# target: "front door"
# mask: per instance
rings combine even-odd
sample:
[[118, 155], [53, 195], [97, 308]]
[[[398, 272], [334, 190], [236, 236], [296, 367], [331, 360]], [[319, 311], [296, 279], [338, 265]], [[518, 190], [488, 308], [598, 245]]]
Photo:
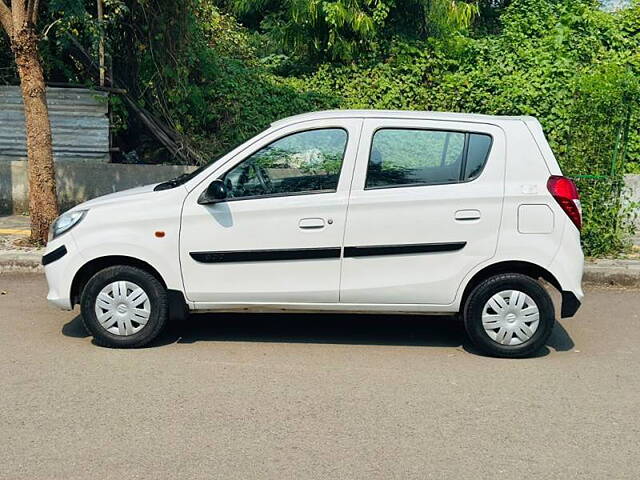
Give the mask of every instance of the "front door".
[[364, 123], [350, 200], [345, 236], [340, 301], [346, 303], [406, 304], [448, 305], [452, 302], [462, 279], [473, 267], [493, 256], [496, 248], [500, 224], [504, 183], [504, 133], [497, 127], [480, 123], [379, 119], [367, 119]]
[[[286, 127], [269, 134], [217, 169], [187, 196], [183, 209], [180, 242], [180, 254], [185, 290], [188, 299], [206, 308], [206, 304], [295, 303], [315, 303], [338, 302], [342, 239], [344, 231], [348, 195], [362, 122], [359, 118], [304, 122]], [[224, 180], [228, 191], [228, 200], [210, 205], [198, 205], [198, 198], [214, 178]]]

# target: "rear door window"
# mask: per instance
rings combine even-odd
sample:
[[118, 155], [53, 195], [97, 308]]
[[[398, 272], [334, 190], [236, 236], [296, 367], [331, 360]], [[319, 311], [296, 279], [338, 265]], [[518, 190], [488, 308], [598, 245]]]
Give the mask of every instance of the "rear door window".
[[374, 132], [368, 165], [365, 188], [382, 188], [396, 186], [429, 185], [456, 183], [472, 180], [479, 176], [486, 162], [491, 145], [491, 136], [484, 134], [453, 131], [386, 128]]

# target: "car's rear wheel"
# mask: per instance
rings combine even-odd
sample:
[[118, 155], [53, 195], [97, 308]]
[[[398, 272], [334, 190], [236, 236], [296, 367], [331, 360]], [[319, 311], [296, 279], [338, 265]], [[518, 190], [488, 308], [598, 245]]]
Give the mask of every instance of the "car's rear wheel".
[[521, 274], [500, 274], [485, 280], [475, 287], [467, 299], [464, 311], [464, 321], [467, 332], [474, 344], [484, 352], [494, 356], [507, 357], [525, 357], [533, 355], [543, 347], [551, 334], [555, 321], [555, 313], [553, 303], [548, 293], [535, 279]]
[[163, 328], [168, 318], [167, 294], [165, 288], [156, 277], [141, 269], [130, 266], [119, 265], [106, 268], [93, 275], [84, 287], [81, 299], [81, 312], [84, 325], [93, 336], [96, 343], [103, 346], [115, 348], [132, 348], [144, 346], [156, 338]]

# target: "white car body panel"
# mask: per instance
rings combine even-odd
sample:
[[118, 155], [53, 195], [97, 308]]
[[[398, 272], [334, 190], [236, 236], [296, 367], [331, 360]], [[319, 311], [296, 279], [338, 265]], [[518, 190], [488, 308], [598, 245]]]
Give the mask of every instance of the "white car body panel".
[[371, 119], [364, 122], [363, 138], [370, 138], [375, 131], [382, 128], [397, 128], [470, 131], [489, 134], [494, 138], [489, 160], [479, 178], [468, 182], [450, 184], [368, 189], [364, 188], [371, 142], [361, 142], [358, 162], [352, 186], [345, 239], [345, 246], [436, 244], [451, 242], [466, 242], [461, 250], [435, 253], [344, 258], [342, 272], [341, 303], [407, 303], [451, 305], [460, 281], [460, 272], [469, 270], [494, 256], [500, 227], [503, 194], [505, 146], [504, 132], [498, 127], [476, 123], [472, 127], [462, 122], [392, 119]]
[[[90, 262], [107, 257], [128, 257], [145, 263], [156, 271], [169, 290], [182, 292], [191, 310], [278, 311], [331, 311], [409, 313], [454, 313], [460, 310], [465, 289], [473, 277], [487, 267], [505, 262], [526, 262], [550, 272], [562, 291], [571, 292], [579, 302], [583, 297], [581, 285], [583, 259], [578, 230], [547, 190], [548, 177], [562, 174], [538, 122], [531, 117], [504, 117], [426, 112], [346, 111], [308, 113], [275, 122], [270, 128], [235, 149], [179, 187], [158, 191], [151, 185], [103, 196], [73, 208], [89, 210], [83, 221], [48, 243], [45, 255], [65, 246], [67, 254], [45, 266], [50, 302], [63, 310], [73, 308], [72, 283], [79, 271]], [[198, 205], [198, 199], [207, 186], [255, 151], [288, 133], [326, 127], [346, 128], [349, 138], [336, 192], [226, 201], [210, 205]], [[479, 178], [464, 183], [371, 189], [364, 189], [372, 132], [385, 125], [418, 129], [441, 129], [488, 133], [494, 138], [489, 157]], [[252, 262], [206, 263], [194, 261], [191, 252], [302, 249], [337, 248], [340, 254], [334, 258]], [[352, 247], [467, 242], [457, 251], [355, 257], [345, 256], [345, 249]], [[299, 225], [319, 220], [325, 223], [321, 229], [302, 229]], [[544, 218], [535, 218], [536, 212], [543, 212]]]
[[[290, 249], [340, 248], [344, 230], [351, 174], [353, 170], [362, 121], [358, 119], [316, 120], [295, 124], [263, 137], [240, 155], [231, 159], [218, 169], [213, 169], [210, 176], [187, 196], [182, 215], [181, 260], [186, 296], [189, 301], [198, 302], [339, 302], [340, 258], [292, 260], [273, 262], [201, 263], [191, 257], [190, 252], [215, 251], [256, 251]], [[283, 136], [306, 130], [337, 127], [347, 130], [348, 140], [341, 173], [336, 193], [322, 193], [251, 199], [223, 202], [210, 205], [201, 205], [196, 201], [210, 182], [262, 147]], [[318, 220], [325, 227], [314, 229], [301, 229], [300, 222]]]
[[[182, 290], [183, 286], [180, 271], [178, 247], [181, 205], [187, 192], [184, 188], [179, 187], [175, 189], [156, 192], [152, 188], [143, 187], [122, 195], [112, 194], [81, 204], [73, 209], [89, 209], [85, 217], [76, 227], [49, 242], [45, 254], [64, 244], [69, 252], [62, 259], [44, 267], [51, 288], [48, 297], [52, 303], [66, 309], [72, 308], [70, 295], [73, 278], [83, 265], [99, 258], [111, 256], [122, 256], [134, 258], [148, 264], [160, 274], [168, 289]], [[158, 231], [164, 232], [164, 237], [159, 238], [154, 235]], [[117, 198], [127, 198], [122, 202]]]

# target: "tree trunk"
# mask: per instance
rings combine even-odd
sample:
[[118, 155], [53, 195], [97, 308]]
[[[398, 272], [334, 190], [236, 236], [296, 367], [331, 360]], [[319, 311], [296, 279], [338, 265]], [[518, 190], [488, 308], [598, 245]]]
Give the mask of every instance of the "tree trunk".
[[31, 221], [31, 242], [39, 244], [46, 243], [49, 226], [58, 215], [55, 174], [53, 158], [51, 130], [48, 112], [43, 72], [38, 52], [38, 38], [33, 28], [26, 26], [14, 32], [11, 43], [19, 74], [24, 106], [28, 159], [29, 182], [29, 210]]

